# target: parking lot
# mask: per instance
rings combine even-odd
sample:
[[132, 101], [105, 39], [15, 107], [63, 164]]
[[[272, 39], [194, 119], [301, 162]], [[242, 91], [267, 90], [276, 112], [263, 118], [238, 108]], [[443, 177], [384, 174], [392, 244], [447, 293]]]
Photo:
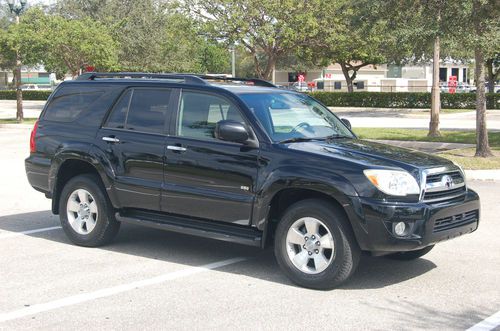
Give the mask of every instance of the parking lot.
[[0, 129], [1, 163], [0, 214], [0, 329], [57, 329], [61, 330], [98, 329], [312, 329], [316, 330], [349, 329], [442, 329], [465, 330], [500, 311], [500, 202], [500, 182], [469, 182], [470, 187], [478, 191], [482, 200], [482, 217], [479, 229], [472, 234], [442, 243], [423, 258], [410, 262], [363, 256], [357, 272], [348, 283], [333, 291], [316, 291], [296, 287], [281, 273], [270, 250], [263, 251], [244, 246], [127, 225], [123, 226], [113, 244], [99, 248], [85, 248], [72, 245], [59, 226], [58, 218], [50, 213], [50, 201], [29, 186], [24, 171], [24, 159], [28, 154], [29, 129]]

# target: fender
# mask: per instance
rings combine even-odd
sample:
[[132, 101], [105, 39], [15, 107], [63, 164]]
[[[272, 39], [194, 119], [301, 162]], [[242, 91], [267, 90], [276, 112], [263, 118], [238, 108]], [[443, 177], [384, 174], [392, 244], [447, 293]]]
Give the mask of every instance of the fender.
[[263, 186], [258, 190], [255, 198], [252, 221], [252, 225], [263, 231], [267, 228], [268, 217], [271, 202], [278, 192], [282, 190], [291, 188], [304, 189], [315, 191], [329, 195], [343, 205], [351, 202], [350, 196], [359, 196], [355, 189], [347, 179], [339, 175], [332, 172], [325, 173], [326, 170], [312, 167], [303, 167], [300, 172], [302, 176], [298, 177], [297, 167], [286, 166], [273, 170], [265, 179], [259, 180]]
[[69, 160], [77, 160], [85, 162], [91, 165], [98, 173], [104, 185], [113, 206], [118, 206], [119, 204], [113, 184], [114, 172], [109, 161], [103, 152], [98, 147], [93, 144], [87, 144], [79, 142], [74, 144], [65, 144], [59, 147], [52, 160], [49, 172], [48, 184], [52, 197], [52, 209], [55, 210], [58, 199], [56, 189], [56, 185], [59, 179], [59, 170], [64, 163]]

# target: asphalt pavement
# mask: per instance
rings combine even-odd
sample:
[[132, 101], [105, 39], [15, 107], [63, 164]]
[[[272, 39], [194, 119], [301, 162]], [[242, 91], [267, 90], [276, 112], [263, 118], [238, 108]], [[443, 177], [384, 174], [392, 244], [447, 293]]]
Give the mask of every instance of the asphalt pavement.
[[439, 244], [423, 258], [410, 262], [363, 256], [357, 271], [350, 281], [337, 290], [317, 291], [300, 288], [292, 284], [279, 270], [271, 251], [133, 226], [124, 225], [113, 244], [99, 248], [83, 248], [71, 244], [60, 229], [58, 218], [50, 213], [50, 201], [30, 187], [25, 177], [23, 160], [28, 154], [29, 130], [0, 129], [1, 163], [0, 212], [0, 330], [50, 329], [55, 330], [123, 330], [152, 329], [209, 330], [214, 329], [313, 330], [465, 330], [490, 317], [490, 327], [498, 329], [500, 305], [500, 262], [499, 182], [473, 181], [468, 185], [479, 192], [482, 200], [482, 217], [479, 229], [472, 234]]

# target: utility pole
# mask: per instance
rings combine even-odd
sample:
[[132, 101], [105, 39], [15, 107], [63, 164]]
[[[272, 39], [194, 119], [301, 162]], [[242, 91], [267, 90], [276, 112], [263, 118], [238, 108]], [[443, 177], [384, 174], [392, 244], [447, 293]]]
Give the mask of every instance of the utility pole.
[[231, 55], [231, 59], [232, 73], [232, 77], [236, 77], [235, 56], [235, 48], [234, 46], [230, 49]]
[[[16, 121], [22, 122], [24, 118], [23, 111], [23, 102], [21, 84], [21, 62], [20, 57], [19, 50], [16, 50], [16, 66], [14, 71], [16, 91], [17, 108], [16, 115]], [[8, 3], [11, 14], [15, 14], [15, 21], [17, 26], [21, 22], [19, 17], [22, 12], [25, 8], [28, 0], [20, 0], [18, 5], [15, 0], [8, 0]]]

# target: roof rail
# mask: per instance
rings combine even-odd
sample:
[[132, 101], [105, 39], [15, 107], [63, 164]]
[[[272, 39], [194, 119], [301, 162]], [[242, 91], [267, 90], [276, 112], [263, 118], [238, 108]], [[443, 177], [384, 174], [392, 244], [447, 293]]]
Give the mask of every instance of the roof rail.
[[166, 74], [150, 73], [128, 72], [114, 72], [106, 73], [92, 72], [88, 72], [90, 73], [85, 73], [77, 77], [76, 80], [93, 80], [103, 78], [128, 78], [151, 79], [163, 79], [182, 80], [186, 83], [194, 84], [199, 85], [208, 85], [206, 81], [196, 75], [190, 74]]
[[95, 72], [88, 72], [90, 73], [85, 73], [76, 78], [76, 80], [93, 80], [103, 78], [128, 78], [151, 79], [162, 79], [185, 80], [183, 82], [198, 85], [208, 85], [208, 80], [217, 81], [240, 82], [245, 82], [251, 85], [266, 87], [276, 87], [275, 85], [265, 80], [254, 78], [248, 78], [228, 77], [221, 75], [205, 75], [193, 74], [171, 73], [151, 73], [129, 72], [111, 72], [107, 73]]

